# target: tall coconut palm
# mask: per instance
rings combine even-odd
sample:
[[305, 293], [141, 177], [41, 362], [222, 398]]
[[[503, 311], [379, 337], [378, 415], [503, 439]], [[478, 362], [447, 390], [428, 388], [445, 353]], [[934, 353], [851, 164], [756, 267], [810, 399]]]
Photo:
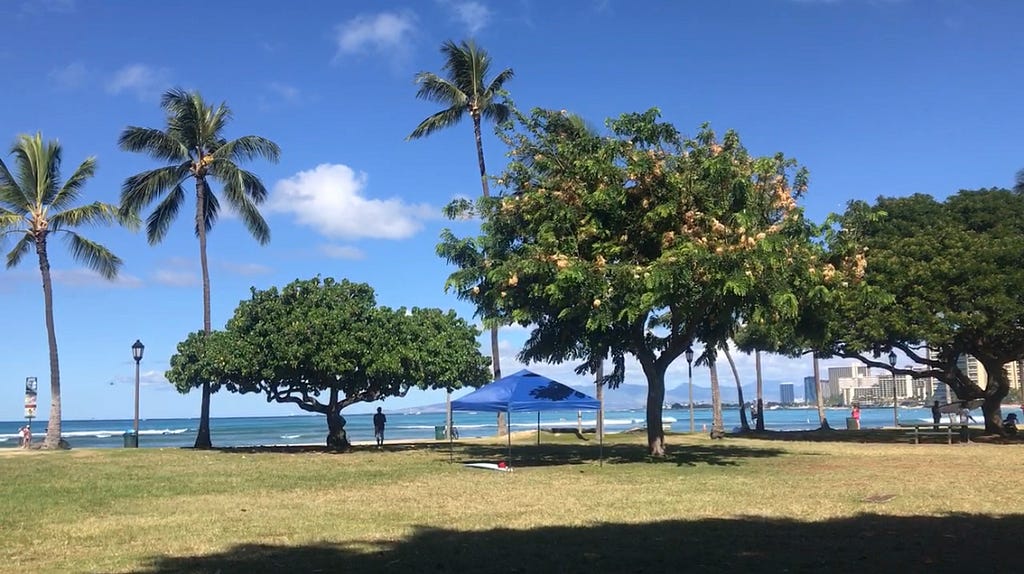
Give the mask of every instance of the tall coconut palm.
[[[487, 52], [470, 40], [457, 44], [451, 40], [442, 43], [441, 52], [445, 60], [442, 68], [444, 77], [430, 72], [420, 72], [414, 77], [418, 87], [417, 98], [441, 104], [445, 108], [424, 119], [406, 139], [419, 139], [435, 132], [456, 125], [467, 115], [472, 119], [483, 198], [490, 196], [483, 149], [481, 126], [483, 118], [500, 124], [510, 116], [511, 108], [501, 97], [504, 84], [515, 75], [511, 68], [506, 68], [488, 82], [486, 78], [490, 69], [491, 59]], [[493, 376], [495, 380], [501, 378], [498, 342], [498, 325], [490, 324], [490, 330]], [[499, 435], [507, 428], [503, 422], [503, 415], [498, 416]]]
[[[123, 184], [121, 194], [121, 212], [136, 214], [153, 203], [158, 203], [145, 221], [149, 244], [159, 243], [165, 236], [186, 198], [184, 183], [191, 178], [195, 186], [195, 231], [199, 244], [203, 294], [204, 332], [211, 332], [210, 283], [207, 256], [207, 235], [217, 220], [221, 206], [209, 183], [211, 179], [221, 185], [222, 196], [237, 214], [252, 236], [262, 245], [270, 241], [269, 227], [256, 207], [267, 197], [266, 188], [256, 175], [239, 167], [240, 162], [261, 158], [276, 162], [280, 153], [279, 147], [268, 139], [251, 134], [229, 141], [222, 135], [233, 114], [224, 102], [215, 107], [205, 102], [199, 93], [173, 89], [162, 95], [161, 106], [167, 115], [165, 130], [130, 126], [119, 137], [120, 147], [127, 151], [145, 153], [169, 165], [131, 176]], [[209, 430], [210, 384], [203, 382], [200, 424], [195, 443], [195, 448], [210, 448], [212, 444]]]
[[755, 350], [755, 364], [756, 386], [756, 431], [765, 431], [764, 420], [763, 397], [763, 385], [761, 359], [761, 350]]
[[49, 355], [51, 401], [48, 426], [43, 446], [48, 449], [61, 447], [61, 394], [58, 349], [55, 328], [48, 240], [51, 235], [60, 236], [68, 247], [73, 258], [108, 279], [115, 278], [122, 264], [121, 260], [105, 247], [76, 233], [73, 228], [97, 224], [110, 225], [120, 221], [132, 225], [134, 220], [129, 216], [121, 219], [116, 206], [99, 202], [76, 207], [86, 181], [94, 175], [96, 164], [93, 157], [84, 160], [67, 180], [62, 181], [61, 173], [62, 149], [57, 141], [44, 142], [41, 135], [20, 135], [12, 147], [14, 173], [0, 159], [0, 237], [21, 236], [6, 256], [7, 268], [15, 267], [31, 249], [35, 249], [41, 274]]
[[726, 357], [734, 377], [737, 389], [741, 427], [743, 432], [749, 432], [750, 428], [746, 414], [744, 397], [741, 382], [735, 362], [731, 355], [728, 346], [728, 342], [721, 347]]
[[713, 414], [712, 428], [710, 435], [713, 439], [720, 438], [724, 438], [725, 433], [722, 412], [722, 406], [720, 390], [720, 385], [715, 358], [711, 356], [707, 357], [710, 374]]

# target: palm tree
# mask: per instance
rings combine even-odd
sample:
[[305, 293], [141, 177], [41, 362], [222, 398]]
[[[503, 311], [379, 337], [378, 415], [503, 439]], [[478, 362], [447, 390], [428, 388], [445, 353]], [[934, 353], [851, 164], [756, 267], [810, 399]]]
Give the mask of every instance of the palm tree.
[[117, 206], [98, 202], [74, 208], [82, 192], [85, 182], [94, 175], [96, 163], [92, 156], [83, 161], [68, 179], [62, 182], [61, 173], [62, 148], [57, 141], [44, 142], [40, 133], [33, 136], [20, 135], [9, 152], [14, 158], [15, 176], [4, 162], [0, 159], [0, 237], [21, 235], [6, 257], [7, 268], [15, 267], [32, 248], [37, 254], [42, 283], [49, 356], [51, 404], [44, 448], [60, 448], [61, 444], [61, 395], [58, 350], [55, 330], [51, 275], [48, 251], [48, 238], [56, 233], [64, 240], [74, 259], [108, 279], [115, 278], [123, 262], [105, 247], [79, 235], [72, 228], [98, 224], [108, 225], [120, 222], [134, 225], [137, 221], [130, 216], [123, 218], [119, 215]]
[[[491, 63], [491, 58], [485, 50], [479, 47], [471, 40], [457, 44], [451, 40], [442, 43], [441, 52], [446, 60], [442, 68], [445, 78], [430, 72], [420, 72], [414, 78], [419, 87], [415, 97], [444, 105], [444, 109], [433, 114], [421, 122], [406, 139], [418, 139], [457, 124], [467, 115], [472, 119], [483, 198], [490, 196], [482, 142], [481, 125], [483, 118], [501, 124], [510, 116], [511, 108], [504, 100], [499, 98], [503, 93], [503, 84], [514, 76], [512, 68], [507, 68], [498, 74], [488, 83], [486, 79]], [[495, 380], [501, 378], [498, 342], [498, 324], [490, 324], [490, 330], [493, 376]], [[503, 424], [503, 414], [498, 415], [499, 434], [504, 433], [507, 427]]]
[[709, 355], [707, 359], [710, 372], [711, 391], [712, 395], [713, 416], [712, 427], [710, 435], [712, 439], [720, 438], [724, 438], [724, 424], [722, 414], [722, 406], [720, 390], [720, 386], [715, 357]]
[[[257, 176], [238, 167], [240, 162], [261, 157], [275, 163], [281, 151], [275, 143], [262, 137], [249, 135], [228, 141], [222, 134], [233, 114], [224, 102], [215, 107], [206, 103], [199, 93], [173, 89], [162, 95], [161, 106], [166, 113], [166, 130], [129, 126], [120, 135], [119, 146], [126, 151], [145, 153], [170, 165], [131, 176], [122, 184], [121, 212], [134, 214], [160, 200], [146, 221], [147, 239], [152, 246], [163, 239], [185, 200], [184, 183], [190, 178], [194, 180], [196, 198], [195, 231], [199, 244], [203, 291], [204, 333], [211, 332], [210, 285], [207, 257], [207, 234], [217, 220], [221, 205], [208, 184], [210, 179], [221, 183], [223, 197], [237, 214], [250, 233], [261, 245], [270, 241], [269, 227], [256, 207], [268, 196], [265, 187]], [[210, 384], [204, 381], [200, 422], [195, 448], [208, 448], [212, 446], [209, 429]]]
[[742, 432], [749, 432], [750, 428], [746, 414], [745, 407], [745, 402], [741, 382], [735, 362], [728, 348], [728, 343], [725, 343], [722, 347], [724, 353], [727, 359], [734, 377], [736, 385], [738, 397], [740, 419]]
[[764, 421], [763, 396], [763, 386], [761, 360], [761, 350], [755, 350], [756, 391], [756, 431], [765, 431]]

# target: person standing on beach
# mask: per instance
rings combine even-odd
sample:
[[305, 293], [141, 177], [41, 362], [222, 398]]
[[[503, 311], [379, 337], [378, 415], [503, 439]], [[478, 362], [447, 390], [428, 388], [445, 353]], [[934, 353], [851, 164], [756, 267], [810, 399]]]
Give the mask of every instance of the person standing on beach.
[[386, 421], [386, 417], [382, 412], [381, 407], [378, 407], [376, 413], [373, 418], [374, 432], [378, 448], [382, 448], [384, 437], [384, 432]]

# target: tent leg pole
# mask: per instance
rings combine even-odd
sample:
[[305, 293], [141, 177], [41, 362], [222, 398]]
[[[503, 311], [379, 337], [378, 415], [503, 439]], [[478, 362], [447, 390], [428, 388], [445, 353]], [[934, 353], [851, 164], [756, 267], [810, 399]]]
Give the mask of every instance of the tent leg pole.
[[540, 445], [540, 411], [538, 411], [537, 414], [537, 445]]
[[451, 411], [449, 411], [448, 426], [447, 432], [449, 440], [449, 463], [452, 464], [453, 462], [453, 435], [452, 431], [453, 425], [453, 418], [450, 414]]
[[508, 466], [512, 468], [511, 443], [511, 427], [510, 412], [506, 411], [506, 431], [508, 447]]

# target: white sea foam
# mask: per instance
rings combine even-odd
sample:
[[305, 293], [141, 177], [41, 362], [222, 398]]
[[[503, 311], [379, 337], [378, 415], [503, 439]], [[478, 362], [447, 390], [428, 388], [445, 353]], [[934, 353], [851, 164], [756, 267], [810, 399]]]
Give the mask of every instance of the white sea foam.
[[302, 436], [301, 434], [293, 434], [289, 435], [281, 435], [280, 438], [285, 439], [293, 439], [298, 438]]

